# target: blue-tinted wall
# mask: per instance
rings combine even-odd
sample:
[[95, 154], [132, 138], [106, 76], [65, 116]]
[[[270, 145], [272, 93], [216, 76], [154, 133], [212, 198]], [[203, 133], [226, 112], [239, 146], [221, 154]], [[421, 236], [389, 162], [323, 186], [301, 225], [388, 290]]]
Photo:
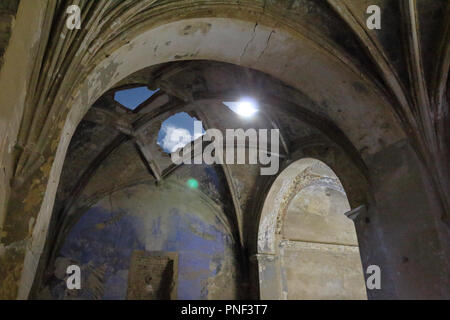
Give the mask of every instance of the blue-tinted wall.
[[[236, 253], [234, 249], [234, 242], [230, 234], [225, 215], [218, 206], [199, 190], [190, 189], [181, 181], [170, 181], [157, 187], [152, 184], [142, 184], [121, 190], [101, 199], [81, 216], [64, 241], [55, 264], [55, 276], [50, 286], [51, 295], [56, 298], [107, 299], [126, 299], [128, 272], [131, 255], [134, 250], [162, 251], [178, 252], [178, 272], [177, 293], [178, 299], [232, 299], [237, 297], [236, 279], [237, 275]], [[70, 264], [78, 264], [82, 271], [82, 289], [75, 292], [67, 290], [63, 279], [65, 267]]]

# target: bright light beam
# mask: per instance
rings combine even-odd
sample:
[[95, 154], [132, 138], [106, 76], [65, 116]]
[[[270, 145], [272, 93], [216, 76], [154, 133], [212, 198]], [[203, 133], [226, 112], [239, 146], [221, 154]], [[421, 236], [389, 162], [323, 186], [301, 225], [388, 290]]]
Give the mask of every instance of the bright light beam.
[[230, 108], [232, 111], [245, 118], [249, 118], [255, 115], [258, 111], [257, 103], [253, 100], [249, 99], [243, 99], [237, 102], [223, 102], [226, 106]]
[[198, 189], [199, 185], [199, 183], [196, 179], [192, 178], [190, 178], [189, 180], [188, 178], [187, 184], [189, 188], [194, 189]]

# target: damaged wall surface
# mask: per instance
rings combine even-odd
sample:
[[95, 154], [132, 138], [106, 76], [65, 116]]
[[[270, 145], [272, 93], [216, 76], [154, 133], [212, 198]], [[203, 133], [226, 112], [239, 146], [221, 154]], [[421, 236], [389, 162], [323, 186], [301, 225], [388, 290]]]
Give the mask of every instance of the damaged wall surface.
[[[262, 260], [272, 261], [280, 231], [275, 207], [281, 203], [270, 191], [283, 171], [298, 159], [315, 158], [330, 167], [342, 183], [351, 209], [363, 208], [354, 220], [363, 270], [374, 263], [383, 269], [382, 290], [367, 291], [368, 299], [449, 299], [450, 282], [450, 211], [448, 77], [450, 62], [450, 6], [447, 0], [376, 1], [382, 11], [382, 29], [366, 30], [367, 1], [341, 0], [258, 1], [182, 0], [78, 1], [84, 18], [81, 29], [67, 29], [65, 10], [71, 1], [6, 1], [0, 5], [0, 27], [8, 31], [1, 40], [2, 61], [0, 75], [0, 299], [25, 299], [41, 294], [62, 298], [66, 294], [46, 282], [54, 276], [54, 263], [60, 254], [89, 265], [89, 247], [82, 259], [73, 251], [75, 235], [82, 236], [82, 228], [100, 224], [106, 216], [120, 214], [107, 205], [109, 196], [125, 209], [123, 218], [103, 229], [94, 229], [95, 240], [103, 243], [130, 220], [151, 224], [163, 213], [153, 211], [144, 194], [161, 204], [167, 226], [165, 241], [151, 247], [151, 234], [136, 235], [136, 250], [180, 250], [179, 271], [183, 272], [183, 244], [194, 240], [211, 249], [200, 268], [213, 273], [199, 277], [191, 293], [178, 286], [178, 297], [217, 297], [210, 280], [225, 281], [213, 272], [213, 256], [223, 251], [227, 261], [237, 255], [235, 267], [222, 265], [228, 277], [242, 277], [242, 296], [230, 288], [226, 296], [259, 298], [272, 286], [257, 271]], [[201, 167], [191, 170], [201, 186], [212, 184], [194, 210], [179, 202], [163, 205], [154, 195], [178, 184], [189, 175], [186, 166], [175, 166], [155, 143], [163, 121], [180, 111], [200, 119], [206, 129], [280, 129], [280, 172], [269, 177], [259, 175], [259, 165], [224, 164], [212, 169]], [[160, 91], [131, 113], [113, 100], [115, 90], [143, 85]], [[222, 101], [236, 101], [244, 95], [256, 96], [262, 111], [251, 121], [244, 121], [223, 106]], [[171, 238], [174, 226], [182, 220], [187, 224], [197, 220], [202, 237], [189, 229], [185, 241]], [[95, 293], [95, 297], [124, 297], [123, 276], [118, 288]], [[145, 199], [132, 205], [146, 206], [146, 210], [127, 207], [126, 193], [131, 191]], [[109, 261], [107, 270], [127, 270]], [[204, 178], [209, 170], [214, 170], [219, 178]], [[208, 211], [205, 207], [211, 200], [219, 209]], [[211, 218], [223, 214], [225, 223], [219, 223]], [[267, 267], [281, 276], [275, 264], [267, 263]], [[277, 281], [272, 292], [282, 292]], [[298, 173], [292, 172], [287, 180], [291, 181]]]
[[[65, 238], [55, 259], [46, 272], [51, 275], [46, 281], [46, 286], [40, 289], [37, 298], [68, 299], [126, 299], [130, 264], [132, 253], [137, 250], [173, 252], [178, 252], [178, 260], [177, 299], [237, 299], [239, 293], [237, 279], [238, 275], [236, 247], [228, 226], [223, 224], [219, 207], [205, 195], [199, 196], [200, 191], [190, 189], [182, 179], [178, 177], [177, 181], [165, 181], [164, 185], [156, 186], [152, 183], [135, 185], [104, 197], [84, 213]], [[74, 292], [66, 288], [66, 267], [72, 264], [78, 265], [84, 270], [82, 280], [82, 290]]]
[[319, 161], [307, 169], [310, 176], [317, 178], [305, 186], [294, 196], [289, 199], [289, 203], [285, 209], [282, 234], [282, 239], [279, 245], [280, 249], [281, 271], [284, 291], [287, 299], [295, 300], [308, 299], [366, 299], [366, 289], [356, 233], [353, 222], [343, 214], [351, 210], [342, 186], [333, 172]]
[[261, 224], [258, 236], [258, 252], [257, 256], [261, 287], [261, 297], [268, 299], [367, 299], [357, 237], [353, 221], [344, 215], [351, 210], [344, 190], [339, 180], [331, 169], [321, 162], [310, 158], [303, 158], [289, 165], [277, 178], [272, 185], [264, 204]]

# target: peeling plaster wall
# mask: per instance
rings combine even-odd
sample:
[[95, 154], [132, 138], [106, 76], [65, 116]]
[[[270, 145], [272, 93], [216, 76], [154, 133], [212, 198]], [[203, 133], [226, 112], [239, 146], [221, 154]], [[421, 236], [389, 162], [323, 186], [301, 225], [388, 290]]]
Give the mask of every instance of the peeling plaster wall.
[[320, 161], [313, 159], [302, 159], [288, 166], [273, 183], [263, 210], [264, 218], [260, 226], [258, 259], [260, 278], [260, 289], [261, 299], [367, 299], [364, 278], [354, 223], [343, 214], [351, 209], [342, 185], [332, 170]]
[[301, 190], [289, 204], [284, 223], [283, 241], [280, 243], [281, 269], [283, 285], [283, 292], [288, 299], [367, 299], [365, 284], [354, 223], [343, 214], [351, 209], [344, 193], [333, 185], [327, 186], [316, 184]]
[[[8, 40], [8, 44], [2, 58], [2, 65], [0, 71], [0, 203], [0, 274], [5, 275], [0, 282], [0, 297], [7, 299], [15, 299], [18, 287], [17, 283], [20, 279], [23, 265], [22, 253], [25, 248], [26, 240], [24, 239], [11, 245], [2, 241], [9, 235], [4, 230], [7, 207], [11, 199], [11, 179], [14, 175], [14, 151], [16, 151], [18, 134], [27, 94], [30, 84], [30, 78], [34, 70], [35, 61], [39, 55], [39, 41], [42, 34], [42, 26], [45, 21], [45, 14], [46, 4], [42, 1], [21, 1], [17, 11], [15, 20], [11, 21], [12, 33]], [[16, 8], [13, 0], [6, 5], [9, 9]]]
[[[78, 298], [83, 299], [126, 299], [128, 272], [131, 255], [134, 250], [161, 251], [179, 252], [178, 277], [178, 299], [234, 299], [238, 297], [237, 284], [237, 266], [234, 240], [220, 219], [215, 204], [204, 196], [199, 196], [201, 191], [191, 189], [179, 182], [170, 181], [158, 187], [153, 184], [141, 184], [121, 190], [99, 200], [96, 204], [86, 211], [67, 236], [58, 254], [53, 271], [53, 275], [41, 292], [41, 297], [60, 299]], [[66, 290], [64, 269], [69, 265], [74, 263], [80, 265], [82, 272], [82, 290], [75, 292]]]
[[3, 56], [10, 39], [11, 33], [14, 26], [15, 21], [15, 17], [19, 4], [19, 0], [2, 0], [0, 3], [0, 69], [3, 63]]
[[[413, 8], [408, 12], [414, 16], [398, 18], [397, 11], [385, 21], [390, 21], [388, 28], [367, 33], [363, 28], [364, 8], [355, 1], [327, 1], [342, 19], [317, 20], [325, 6], [315, 7], [312, 1], [226, 1], [179, 1], [148, 2], [144, 9], [133, 1], [122, 2], [102, 1], [95, 4], [125, 4], [123, 19], [107, 28], [92, 28], [80, 37], [65, 37], [69, 33], [50, 32], [64, 25], [66, 14], [54, 12], [55, 1], [21, 1], [14, 30], [5, 54], [0, 76], [0, 207], [1, 242], [0, 247], [0, 298], [27, 298], [44, 244], [66, 148], [77, 125], [87, 109], [101, 94], [130, 73], [153, 64], [180, 59], [214, 59], [251, 67], [268, 73], [302, 91], [321, 107], [310, 109], [322, 112], [345, 133], [366, 163], [375, 186], [370, 192], [368, 216], [364, 217], [358, 229], [367, 264], [373, 261], [386, 267], [386, 290], [378, 297], [448, 297], [449, 251], [448, 206], [448, 193], [439, 189], [448, 184], [448, 164], [440, 164], [438, 142], [443, 139], [432, 123], [444, 123], [448, 107], [440, 105], [448, 72], [448, 32], [435, 32], [435, 27], [427, 29], [435, 35], [442, 34], [442, 39], [432, 47], [410, 44], [410, 48], [396, 45], [398, 41], [411, 42], [409, 34], [398, 37], [390, 27], [393, 21], [398, 25], [409, 24], [419, 16], [422, 27], [429, 19], [448, 21], [448, 12], [432, 7], [443, 15], [427, 15], [426, 20]], [[438, 70], [435, 81], [441, 84], [429, 92], [431, 101], [426, 101], [426, 92], [420, 92], [422, 65], [413, 55], [416, 51], [425, 53], [431, 63], [423, 61], [428, 70]], [[110, 23], [116, 16], [105, 17], [102, 13], [114, 11], [99, 5], [88, 12], [89, 24]], [[75, 49], [73, 57], [68, 59], [54, 53], [53, 48]], [[396, 79], [396, 73], [409, 75], [411, 81]], [[350, 37], [362, 44], [356, 48], [347, 42]], [[392, 49], [405, 51], [393, 58]], [[390, 35], [384, 42], [382, 35], [385, 29]], [[371, 64], [376, 75], [364, 69]], [[411, 64], [409, 72], [402, 71], [405, 64]], [[199, 28], [199, 23], [209, 23], [210, 27]], [[420, 6], [431, 8], [426, 0]], [[53, 73], [41, 72], [47, 68], [53, 69]], [[433, 50], [436, 45], [442, 46], [442, 50]], [[194, 24], [193, 32], [185, 32]], [[22, 115], [24, 120], [18, 135]], [[40, 99], [41, 93], [49, 99]]]

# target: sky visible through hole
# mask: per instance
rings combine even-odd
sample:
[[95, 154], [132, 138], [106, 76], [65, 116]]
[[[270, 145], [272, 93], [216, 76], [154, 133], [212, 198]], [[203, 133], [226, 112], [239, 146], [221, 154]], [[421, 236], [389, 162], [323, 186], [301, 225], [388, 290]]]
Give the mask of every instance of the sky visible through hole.
[[118, 102], [128, 109], [133, 111], [143, 102], [160, 90], [158, 89], [153, 91], [148, 89], [148, 88], [144, 86], [142, 87], [138, 87], [130, 89], [122, 90], [116, 92], [114, 98]]
[[198, 138], [206, 132], [202, 126], [202, 134], [194, 134], [194, 121], [199, 119], [189, 116], [186, 112], [182, 112], [174, 115], [170, 117], [162, 123], [162, 125], [158, 135], [157, 144], [167, 153], [171, 153], [193, 141]]
[[[191, 142], [205, 133], [205, 132], [202, 126], [202, 134], [194, 134], [194, 121], [198, 119], [189, 116], [186, 112], [181, 112], [170, 117], [164, 121], [158, 134], [157, 142], [166, 153], [171, 153]], [[125, 107], [130, 110], [134, 110], [142, 103], [148, 99], [157, 92], [160, 90], [158, 89], [153, 91], [144, 86], [130, 89], [120, 90], [115, 93], [114, 99]]]

